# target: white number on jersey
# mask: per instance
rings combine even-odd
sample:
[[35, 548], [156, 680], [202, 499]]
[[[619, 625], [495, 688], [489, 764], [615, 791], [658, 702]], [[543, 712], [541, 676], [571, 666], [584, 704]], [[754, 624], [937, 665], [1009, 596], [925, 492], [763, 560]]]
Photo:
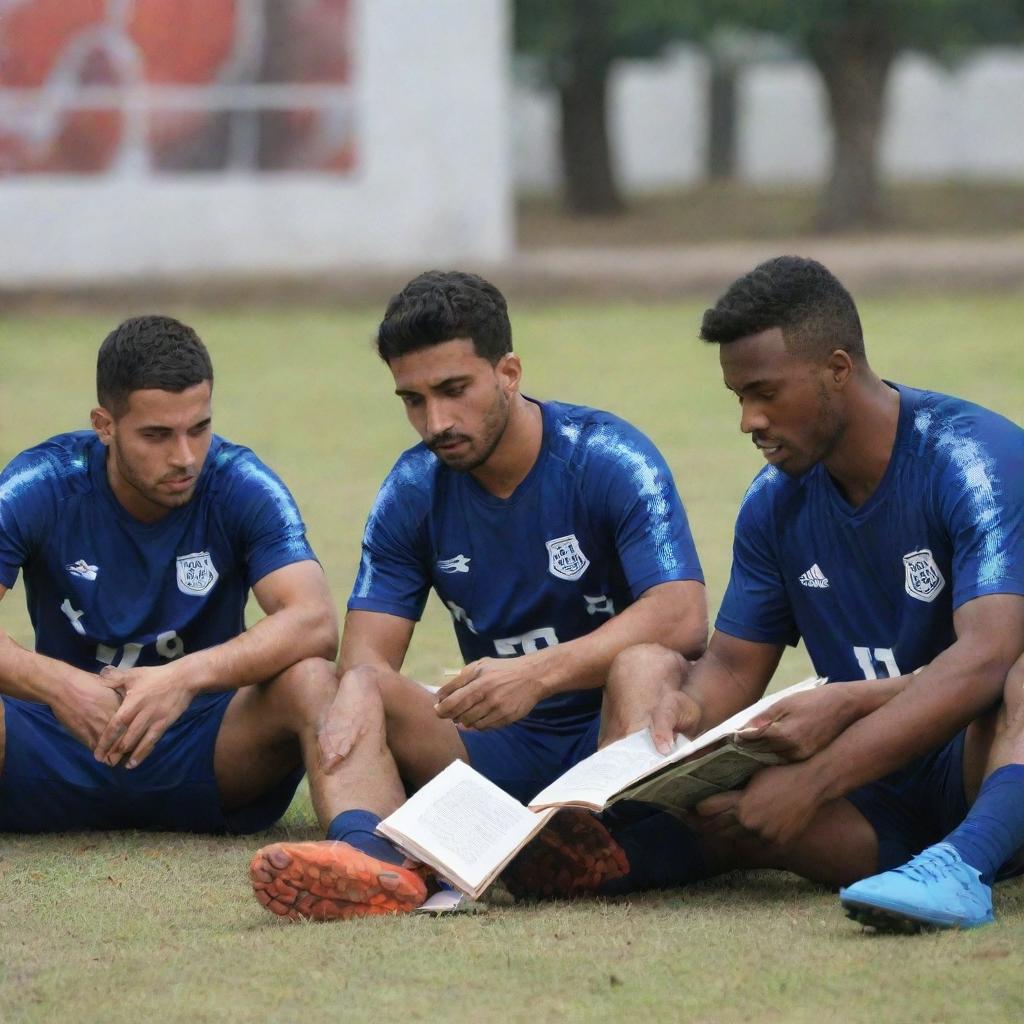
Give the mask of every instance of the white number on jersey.
[[[892, 649], [860, 647], [854, 646], [853, 651], [865, 679], [894, 678], [902, 674], [896, 663]], [[878, 674], [880, 669], [884, 669], [882, 676]]]
[[538, 648], [538, 641], [543, 641], [543, 648], [554, 646], [560, 643], [552, 627], [544, 627], [527, 632], [520, 636], [494, 640], [497, 654], [502, 657], [514, 656], [536, 652]]

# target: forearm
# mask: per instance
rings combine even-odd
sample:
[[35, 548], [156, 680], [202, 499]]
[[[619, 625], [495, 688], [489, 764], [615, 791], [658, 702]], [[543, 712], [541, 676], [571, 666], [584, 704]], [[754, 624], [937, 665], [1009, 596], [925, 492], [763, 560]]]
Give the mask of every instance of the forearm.
[[[654, 589], [641, 597], [633, 604], [587, 635], [522, 657], [531, 660], [546, 697], [570, 690], [604, 687], [614, 658], [628, 647], [642, 643], [654, 643], [679, 652], [689, 659], [699, 658], [706, 645], [707, 621], [702, 588], [698, 583], [687, 587], [699, 587], [699, 596], [684, 600], [681, 594]], [[678, 584], [664, 584], [663, 587], [674, 587]]]
[[694, 701], [700, 710], [699, 732], [704, 732], [757, 701], [764, 693], [771, 675], [770, 671], [765, 675], [738, 671], [725, 659], [719, 656], [713, 646], [692, 666], [681, 690]]
[[295, 604], [276, 610], [239, 635], [221, 644], [185, 656], [174, 664], [184, 684], [197, 693], [225, 691], [251, 685], [271, 678], [305, 658], [318, 657], [333, 661], [337, 655], [337, 628], [330, 608], [315, 604]]
[[21, 647], [6, 633], [0, 632], [0, 693], [11, 697], [52, 706], [68, 685], [69, 675], [80, 671], [64, 663]]
[[1000, 699], [1006, 668], [999, 660], [968, 655], [954, 646], [917, 674], [882, 680], [837, 685], [858, 689], [861, 696], [858, 706], [862, 713], [830, 744], [806, 763], [817, 780], [823, 800], [835, 799], [904, 766], [908, 762], [949, 741], [961, 729]]

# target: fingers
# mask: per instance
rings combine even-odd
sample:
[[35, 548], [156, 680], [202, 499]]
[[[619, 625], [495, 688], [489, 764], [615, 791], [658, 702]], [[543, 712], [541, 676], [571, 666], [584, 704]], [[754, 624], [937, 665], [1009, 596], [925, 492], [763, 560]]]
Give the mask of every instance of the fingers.
[[98, 681], [103, 685], [115, 691], [123, 698], [124, 694], [125, 677], [126, 673], [116, 667], [110, 666], [105, 666], [98, 674]]
[[438, 689], [435, 696], [439, 704], [477, 678], [483, 668], [483, 663], [480, 661], [470, 663], [463, 668], [461, 672]]
[[341, 731], [321, 732], [317, 739], [320, 751], [320, 764], [323, 771], [328, 774], [339, 766], [350, 754], [354, 745], [354, 740], [351, 734], [347, 730]]
[[152, 724], [141, 740], [135, 747], [125, 767], [130, 770], [135, 768], [147, 758], [164, 732], [164, 728]]
[[465, 715], [486, 696], [486, 688], [475, 680], [468, 683], [458, 691], [445, 698], [438, 700], [435, 704], [435, 710], [439, 718], [460, 721], [466, 724]]
[[650, 732], [656, 749], [664, 756], [669, 753], [677, 733], [695, 733], [699, 722], [700, 710], [692, 699], [681, 693], [676, 692], [665, 696], [654, 710], [651, 716]]
[[127, 731], [127, 725], [123, 714], [124, 705], [109, 721], [100, 735], [93, 752], [96, 760], [105, 763], [115, 765], [119, 759], [111, 760], [111, 753], [114, 746]]

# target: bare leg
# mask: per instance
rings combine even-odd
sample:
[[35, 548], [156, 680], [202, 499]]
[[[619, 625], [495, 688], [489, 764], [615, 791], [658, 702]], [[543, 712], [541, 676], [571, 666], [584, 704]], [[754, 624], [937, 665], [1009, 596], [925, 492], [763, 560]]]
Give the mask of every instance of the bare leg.
[[240, 690], [229, 704], [218, 736], [215, 752], [215, 771], [224, 804], [229, 810], [247, 805], [284, 778], [299, 765], [304, 763], [318, 820], [324, 829], [339, 812], [355, 805], [385, 815], [400, 805], [405, 796], [385, 743], [379, 695], [369, 688], [362, 695], [369, 705], [365, 740], [345, 763], [343, 769], [326, 775], [321, 766], [318, 738], [320, 728], [337, 694], [337, 679], [333, 663], [320, 659], [307, 659], [270, 681]]
[[601, 724], [598, 744], [599, 748], [650, 725], [650, 714], [665, 693], [679, 690], [685, 681], [690, 665], [681, 654], [657, 644], [641, 644], [625, 649], [614, 659], [604, 691], [601, 715]]
[[863, 815], [846, 799], [838, 799], [823, 806], [802, 835], [782, 848], [754, 841], [725, 842], [709, 839], [706, 845], [707, 860], [721, 871], [743, 868], [772, 868], [790, 871], [812, 881], [831, 887], [847, 885], [876, 871], [878, 860], [878, 842], [874, 829]]
[[[357, 671], [344, 674], [340, 696], [343, 718], [358, 723], [358, 734], [343, 759], [328, 773], [321, 768], [321, 728], [332, 706], [338, 685], [333, 665], [314, 662], [279, 689], [279, 699], [297, 715], [290, 726], [298, 738], [307, 767], [318, 817], [325, 828], [342, 811], [360, 809], [385, 817], [405, 800], [396, 764], [387, 747], [383, 701], [372, 672]], [[345, 842], [275, 843], [256, 852], [250, 865], [250, 877], [257, 900], [270, 911], [282, 917], [333, 920], [409, 911], [426, 899], [426, 886], [420, 874], [403, 866], [383, 861]], [[255, 708], [257, 718], [273, 709]], [[285, 694], [289, 686], [300, 690], [302, 694]]]
[[468, 762], [468, 754], [457, 727], [449, 720], [439, 718], [434, 709], [434, 695], [417, 683], [398, 673], [387, 669], [364, 668], [353, 671], [365, 672], [380, 692], [386, 718], [387, 742], [403, 779], [416, 788], [422, 787], [456, 759]]
[[[992, 738], [984, 770], [985, 775], [991, 774], [996, 768], [1009, 764], [1024, 764], [1024, 655], [1022, 655], [1010, 669], [1004, 687], [1003, 702], [994, 718], [994, 726], [991, 731]], [[968, 795], [972, 797], [976, 792], [976, 786], [973, 794], [970, 790]]]

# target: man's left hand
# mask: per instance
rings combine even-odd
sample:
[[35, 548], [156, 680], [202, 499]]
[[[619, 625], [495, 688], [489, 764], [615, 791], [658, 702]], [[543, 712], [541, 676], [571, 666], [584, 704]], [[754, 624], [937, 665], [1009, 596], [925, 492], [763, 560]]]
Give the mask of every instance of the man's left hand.
[[122, 670], [108, 666], [101, 671], [100, 678], [106, 685], [122, 694], [123, 698], [121, 705], [100, 737], [94, 750], [95, 759], [114, 767], [127, 757], [127, 769], [135, 768], [150, 754], [159, 739], [187, 708], [194, 694], [181, 680], [171, 665]]
[[754, 838], [773, 845], [785, 845], [799, 836], [808, 826], [824, 802], [814, 772], [809, 772], [804, 763], [765, 767], [755, 774], [743, 790], [719, 794], [708, 798], [697, 805], [695, 823], [700, 831], [726, 839], [740, 840]]
[[435, 707], [440, 718], [449, 719], [462, 726], [477, 729], [495, 728], [509, 724], [525, 716], [543, 696], [543, 688], [528, 656], [507, 659], [484, 658], [469, 664], [455, 677], [437, 691]]

